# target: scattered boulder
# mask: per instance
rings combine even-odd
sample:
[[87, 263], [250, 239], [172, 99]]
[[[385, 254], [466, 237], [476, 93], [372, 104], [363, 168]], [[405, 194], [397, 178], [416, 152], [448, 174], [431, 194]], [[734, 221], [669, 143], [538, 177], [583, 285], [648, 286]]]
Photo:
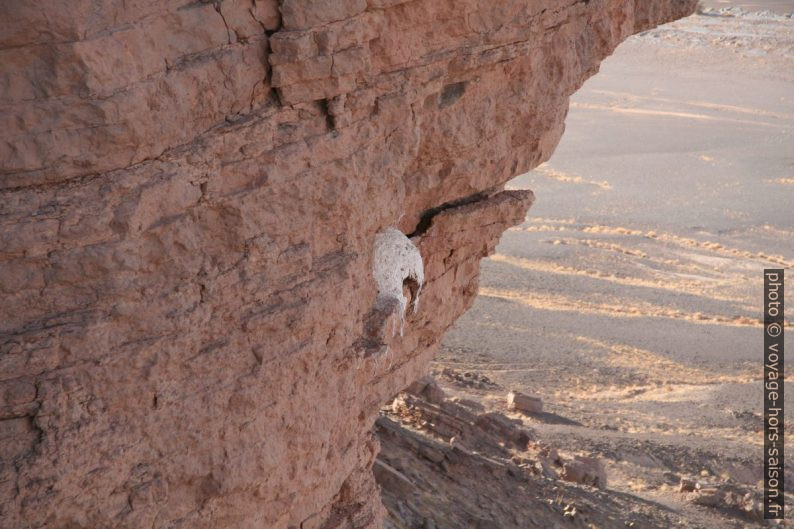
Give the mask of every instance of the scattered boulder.
[[561, 464], [561, 459], [559, 453], [556, 448], [546, 445], [541, 445], [540, 453], [551, 461], [556, 464]]
[[539, 456], [536, 464], [536, 468], [540, 474], [547, 478], [556, 480], [560, 478], [557, 470], [552, 460], [548, 458], [543, 456]]
[[693, 480], [685, 478], [681, 478], [679, 486], [679, 492], [691, 492], [695, 491], [697, 483]]
[[507, 406], [508, 410], [519, 411], [525, 413], [539, 413], [543, 412], [543, 400], [539, 397], [527, 395], [516, 391], [510, 391], [507, 396]]
[[687, 494], [687, 500], [697, 505], [728, 511], [732, 511], [752, 519], [763, 519], [763, 506], [759, 494], [747, 487], [731, 484], [704, 484], [698, 482], [694, 484], [694, 489]]
[[445, 368], [440, 371], [440, 375], [450, 382], [460, 387], [472, 389], [486, 390], [489, 389], [497, 389], [499, 386], [485, 375], [480, 373], [467, 371], [462, 373], [449, 368]]
[[593, 457], [579, 456], [575, 456], [573, 460], [565, 461], [563, 464], [562, 478], [567, 481], [593, 486], [601, 488], [606, 488], [607, 484], [606, 472], [602, 462], [598, 459]]
[[414, 382], [406, 388], [406, 392], [421, 398], [433, 404], [440, 405], [444, 400], [446, 396], [444, 392], [433, 377], [428, 375]]
[[703, 487], [698, 489], [694, 493], [690, 495], [689, 500], [694, 504], [712, 507], [719, 507], [723, 502], [723, 495], [718, 487]]

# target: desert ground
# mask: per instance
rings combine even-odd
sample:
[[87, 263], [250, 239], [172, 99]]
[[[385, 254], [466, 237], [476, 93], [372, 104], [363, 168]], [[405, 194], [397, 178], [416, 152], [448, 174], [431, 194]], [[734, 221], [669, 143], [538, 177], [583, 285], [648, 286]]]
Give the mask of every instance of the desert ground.
[[[697, 15], [628, 39], [572, 99], [563, 140], [549, 163], [512, 181], [508, 187], [532, 189], [538, 198], [524, 224], [506, 232], [495, 255], [484, 261], [479, 295], [474, 306], [448, 335], [433, 368], [446, 393], [481, 403], [486, 409], [503, 409], [506, 392], [512, 389], [543, 397], [543, 414], [507, 414], [533, 431], [537, 438], [565, 453], [593, 455], [604, 462], [609, 479], [608, 493], [627, 500], [626, 508], [641, 504], [665, 518], [655, 526], [718, 528], [763, 526], [767, 523], [720, 506], [693, 503], [678, 487], [682, 477], [706, 487], [735, 486], [761, 494], [762, 448], [762, 269], [794, 267], [794, 22], [792, 1], [732, 2], [706, 1]], [[790, 391], [786, 413], [789, 437], [794, 410]], [[787, 293], [790, 300], [794, 276], [789, 275]], [[485, 378], [486, 384], [455, 383]]]
[[726, 0], [705, 0], [700, 3], [705, 8], [709, 8], [718, 9], [736, 7], [752, 12], [770, 11], [777, 14], [790, 14], [794, 9], [791, 0], [766, 0], [748, 1]]

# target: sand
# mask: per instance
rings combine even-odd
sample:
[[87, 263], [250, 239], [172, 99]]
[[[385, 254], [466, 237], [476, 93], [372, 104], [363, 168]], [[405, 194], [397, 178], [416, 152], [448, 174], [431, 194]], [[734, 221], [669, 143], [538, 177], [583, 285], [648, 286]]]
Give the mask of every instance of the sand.
[[780, 14], [786, 14], [794, 12], [794, 2], [791, 0], [767, 0], [747, 1], [725, 0], [703, 0], [701, 3], [703, 7], [708, 8], [722, 9], [728, 7], [739, 7], [746, 10], [755, 12], [768, 10]]
[[[435, 367], [480, 373], [499, 383], [499, 391], [478, 390], [471, 395], [485, 402], [497, 402], [508, 387], [543, 396], [548, 415], [525, 420], [543, 438], [567, 451], [591, 453], [606, 460], [611, 490], [636, 496], [676, 513], [687, 527], [747, 527], [757, 523], [708, 507], [692, 505], [675, 488], [681, 476], [716, 483], [736, 483], [759, 490], [762, 468], [762, 269], [789, 268], [787, 296], [793, 300], [794, 266], [794, 19], [773, 14], [720, 16], [710, 11], [628, 39], [573, 98], [565, 135], [553, 158], [542, 167], [511, 182], [509, 188], [531, 188], [538, 198], [525, 223], [505, 234], [495, 256], [484, 262], [480, 293], [474, 306], [447, 337]], [[791, 2], [712, 2], [704, 2], [704, 7], [736, 6], [784, 13], [794, 10]], [[790, 391], [785, 415], [792, 426], [794, 403]]]

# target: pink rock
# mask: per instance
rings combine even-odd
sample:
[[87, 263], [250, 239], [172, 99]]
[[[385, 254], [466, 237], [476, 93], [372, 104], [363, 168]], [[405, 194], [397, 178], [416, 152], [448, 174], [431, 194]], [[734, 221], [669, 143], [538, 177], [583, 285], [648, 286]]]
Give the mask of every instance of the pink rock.
[[507, 396], [507, 408], [510, 410], [518, 411], [526, 413], [541, 413], [543, 410], [543, 403], [541, 398], [539, 397], [527, 395], [516, 391], [510, 391]]
[[564, 480], [593, 486], [603, 488], [607, 488], [607, 479], [605, 470], [602, 462], [594, 457], [575, 456], [573, 460], [565, 461], [563, 465], [562, 477]]
[[[522, 221], [534, 197], [530, 191], [503, 191], [504, 183], [549, 158], [562, 132], [569, 97], [626, 36], [692, 12], [695, 0], [573, 3], [476, 0], [225, 0], [221, 2], [76, 0], [75, 2], [0, 2], [0, 371], [3, 399], [0, 480], [0, 527], [124, 527], [181, 526], [195, 529], [321, 527], [336, 523], [357, 529], [381, 527], [383, 513], [371, 468], [379, 446], [371, 431], [380, 406], [424, 373], [445, 331], [472, 303], [477, 292], [480, 259], [493, 251], [503, 230]], [[406, 316], [403, 334], [388, 331], [390, 313], [378, 314], [372, 268], [374, 235], [391, 226], [409, 235], [423, 258], [425, 280], [419, 310]]]
[[445, 394], [433, 377], [428, 375], [412, 383], [406, 390], [408, 393], [425, 398], [429, 402], [433, 404], [441, 404], [445, 398]]

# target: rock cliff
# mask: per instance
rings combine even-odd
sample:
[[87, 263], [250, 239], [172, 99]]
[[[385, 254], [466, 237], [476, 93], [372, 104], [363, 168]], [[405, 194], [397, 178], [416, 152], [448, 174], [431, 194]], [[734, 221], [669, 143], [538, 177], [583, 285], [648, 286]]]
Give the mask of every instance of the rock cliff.
[[[522, 220], [533, 198], [530, 191], [502, 191], [504, 182], [548, 159], [561, 135], [569, 97], [627, 35], [690, 13], [694, 0], [135, 0], [48, 0], [0, 3], [0, 526], [4, 528], [365, 528], [381, 526], [383, 513], [371, 468], [378, 449], [372, 430], [379, 406], [423, 373], [443, 333], [470, 304], [477, 290], [478, 260], [493, 249], [503, 229]], [[422, 270], [405, 270], [403, 295], [381, 296], [374, 276], [376, 236], [391, 227], [409, 236], [400, 243], [422, 256]]]

